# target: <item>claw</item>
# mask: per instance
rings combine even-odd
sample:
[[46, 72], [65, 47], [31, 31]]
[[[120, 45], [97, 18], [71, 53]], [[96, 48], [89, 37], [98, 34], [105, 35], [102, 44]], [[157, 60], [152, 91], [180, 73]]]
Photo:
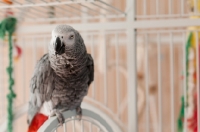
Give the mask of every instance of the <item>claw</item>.
[[82, 110], [80, 106], [76, 108], [77, 117], [79, 121], [82, 119]]
[[55, 109], [51, 111], [50, 116], [50, 117], [55, 116], [57, 117], [59, 124], [60, 125], [62, 126], [65, 121], [64, 117], [63, 117], [62, 113]]

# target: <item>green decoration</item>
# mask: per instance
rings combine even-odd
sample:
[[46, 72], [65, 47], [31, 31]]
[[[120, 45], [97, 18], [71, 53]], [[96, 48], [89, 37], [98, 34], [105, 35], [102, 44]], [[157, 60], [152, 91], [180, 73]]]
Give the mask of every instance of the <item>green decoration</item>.
[[[183, 132], [184, 128], [183, 122], [184, 120], [184, 108], [188, 106], [184, 104], [186, 104], [185, 101], [187, 101], [187, 96], [185, 100], [183, 95], [181, 99], [182, 102], [180, 111], [179, 116], [177, 123], [178, 125], [178, 132]], [[188, 67], [189, 57], [188, 59], [189, 53], [189, 49], [191, 45], [191, 43], [192, 35], [194, 34], [190, 33], [187, 41], [186, 48], [186, 69], [183, 70], [186, 70], [186, 78], [185, 76], [186, 82], [186, 91], [187, 89], [188, 84], [187, 79], [188, 75], [189, 75], [188, 71]]]
[[184, 113], [184, 98], [183, 95], [181, 99], [182, 99], [181, 109], [179, 114], [178, 123], [178, 132], [183, 132], [183, 127]]
[[12, 49], [13, 49], [12, 42], [12, 35], [15, 30], [16, 22], [17, 22], [16, 18], [12, 17], [9, 17], [5, 19], [0, 23], [0, 37], [3, 39], [5, 36], [7, 31], [8, 35], [9, 45], [9, 66], [7, 67], [7, 71], [9, 78], [9, 92], [7, 96], [8, 102], [8, 109], [7, 107], [8, 115], [8, 123], [7, 130], [8, 132], [12, 132], [13, 130], [13, 125], [12, 127], [13, 119], [13, 100], [16, 96], [16, 95], [13, 90], [14, 80], [12, 76], [13, 70], [13, 59], [12, 54], [13, 56]]

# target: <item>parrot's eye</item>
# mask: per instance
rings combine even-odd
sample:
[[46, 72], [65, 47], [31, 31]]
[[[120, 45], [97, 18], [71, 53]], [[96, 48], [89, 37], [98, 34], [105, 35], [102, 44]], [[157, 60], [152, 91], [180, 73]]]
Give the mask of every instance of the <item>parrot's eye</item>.
[[70, 39], [73, 39], [74, 37], [74, 35], [72, 35], [71, 34]]

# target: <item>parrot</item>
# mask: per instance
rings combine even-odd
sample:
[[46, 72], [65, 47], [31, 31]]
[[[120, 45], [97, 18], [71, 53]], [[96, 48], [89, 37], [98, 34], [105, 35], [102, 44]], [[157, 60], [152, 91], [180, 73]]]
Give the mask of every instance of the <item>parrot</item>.
[[76, 110], [77, 115], [81, 120], [82, 114], [81, 104], [83, 99], [87, 94], [90, 85], [94, 79], [94, 62], [92, 56], [88, 53], [83, 39], [79, 32], [72, 27], [68, 25], [57, 25], [53, 30], [51, 39], [48, 45], [48, 52], [42, 56], [35, 66], [34, 72], [32, 77], [30, 81], [30, 97], [28, 105], [27, 121], [29, 125], [28, 132], [36, 132], [40, 127], [49, 117], [56, 116], [61, 126], [64, 122], [64, 118], [62, 112], [69, 110]]

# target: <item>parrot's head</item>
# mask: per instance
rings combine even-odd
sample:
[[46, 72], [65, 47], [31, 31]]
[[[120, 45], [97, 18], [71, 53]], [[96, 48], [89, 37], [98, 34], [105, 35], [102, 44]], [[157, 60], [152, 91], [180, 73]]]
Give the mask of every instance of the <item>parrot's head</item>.
[[81, 36], [78, 31], [77, 31], [72, 27], [68, 25], [59, 25], [55, 27], [55, 28], [52, 32], [52, 36], [51, 40], [50, 45], [49, 44], [51, 51], [52, 49], [54, 53], [57, 57], [57, 55], [61, 55], [65, 53], [67, 53], [67, 51], [73, 51], [73, 53], [83, 49], [85, 50], [86, 49], [84, 43], [84, 42]]

